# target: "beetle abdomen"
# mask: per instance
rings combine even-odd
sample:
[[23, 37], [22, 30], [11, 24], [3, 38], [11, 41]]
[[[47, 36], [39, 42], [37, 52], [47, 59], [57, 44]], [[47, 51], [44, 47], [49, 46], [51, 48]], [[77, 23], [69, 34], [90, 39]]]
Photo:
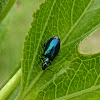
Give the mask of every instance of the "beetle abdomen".
[[60, 39], [56, 36], [52, 38], [47, 42], [47, 43], [45, 47], [44, 54], [45, 57], [47, 57], [52, 61], [58, 53], [60, 48]]

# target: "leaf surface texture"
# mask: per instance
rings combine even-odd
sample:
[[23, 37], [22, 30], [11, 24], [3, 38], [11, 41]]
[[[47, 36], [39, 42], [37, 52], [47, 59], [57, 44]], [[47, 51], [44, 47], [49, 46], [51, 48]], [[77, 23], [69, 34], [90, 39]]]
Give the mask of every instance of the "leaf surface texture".
[[[100, 53], [93, 54], [91, 55], [87, 55], [81, 54], [78, 50], [79, 45], [83, 39], [84, 39], [95, 30], [100, 26], [100, 0], [46, 0], [40, 7], [40, 9], [36, 11], [33, 16], [34, 18], [31, 29], [25, 39], [23, 54], [22, 67], [22, 83], [20, 93], [17, 100], [21, 99], [30, 100], [49, 100], [58, 99], [56, 100], [70, 99], [74, 100], [74, 98], [81, 98], [84, 100], [81, 96], [85, 94], [89, 95], [90, 98], [89, 92], [97, 91], [100, 87]], [[54, 37], [54, 36], [58, 36], [60, 38], [61, 42], [61, 48], [59, 54], [54, 60], [51, 65], [48, 66], [47, 70], [43, 71], [42, 71], [41, 67], [43, 62], [41, 61], [43, 44], [48, 39]], [[51, 71], [50, 70], [56, 71], [55, 72], [55, 73]]]

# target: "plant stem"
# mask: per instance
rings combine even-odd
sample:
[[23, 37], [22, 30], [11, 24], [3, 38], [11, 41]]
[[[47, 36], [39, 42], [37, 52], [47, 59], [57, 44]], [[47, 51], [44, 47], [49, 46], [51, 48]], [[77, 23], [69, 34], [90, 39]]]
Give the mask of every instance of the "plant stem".
[[15, 74], [7, 83], [0, 91], [0, 100], [5, 100], [7, 97], [14, 89], [18, 84], [20, 82], [21, 76], [21, 67]]

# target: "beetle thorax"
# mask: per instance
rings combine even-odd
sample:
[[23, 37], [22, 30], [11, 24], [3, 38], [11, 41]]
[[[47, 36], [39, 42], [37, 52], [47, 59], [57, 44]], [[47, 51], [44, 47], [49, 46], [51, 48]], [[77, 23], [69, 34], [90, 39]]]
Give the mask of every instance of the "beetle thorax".
[[43, 62], [48, 64], [50, 62], [49, 57], [48, 59], [47, 57], [43, 59]]

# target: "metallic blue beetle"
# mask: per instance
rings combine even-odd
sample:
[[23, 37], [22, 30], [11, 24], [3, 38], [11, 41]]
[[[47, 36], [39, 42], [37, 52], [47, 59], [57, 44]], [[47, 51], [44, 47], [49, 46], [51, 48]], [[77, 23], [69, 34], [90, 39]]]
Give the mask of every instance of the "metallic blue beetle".
[[54, 37], [49, 40], [48, 41], [45, 46], [44, 53], [42, 54], [46, 57], [44, 58], [43, 59], [44, 64], [43, 62], [42, 66], [42, 70], [45, 70], [48, 66], [49, 62], [50, 64], [52, 60], [53, 62], [54, 57], [55, 58], [59, 51], [60, 47], [60, 39], [56, 36]]

